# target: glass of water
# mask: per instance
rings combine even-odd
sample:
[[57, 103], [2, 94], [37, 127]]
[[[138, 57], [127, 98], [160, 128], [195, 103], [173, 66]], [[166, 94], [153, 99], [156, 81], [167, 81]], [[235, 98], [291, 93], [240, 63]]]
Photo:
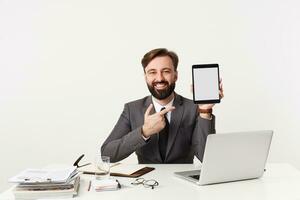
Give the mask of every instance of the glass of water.
[[96, 155], [95, 162], [96, 169], [95, 170], [95, 176], [96, 180], [108, 179], [110, 176], [110, 157], [106, 156]]

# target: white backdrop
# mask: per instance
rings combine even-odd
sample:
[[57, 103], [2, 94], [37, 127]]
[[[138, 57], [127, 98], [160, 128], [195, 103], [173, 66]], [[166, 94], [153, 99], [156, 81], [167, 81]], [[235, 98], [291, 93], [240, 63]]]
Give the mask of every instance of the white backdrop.
[[[245, 130], [271, 129], [275, 131], [269, 159], [270, 162], [289, 162], [300, 169], [299, 124], [300, 81], [298, 77], [299, 70], [300, 34], [300, 3], [296, 0], [264, 0], [242, 1], [238, 0], [216, 1], [197, 0], [193, 1], [156, 0], [152, 1], [134, 0], [121, 1], [73, 0], [0, 0], [0, 119], [1, 149], [0, 192], [8, 187], [7, 178], [27, 167], [41, 167], [54, 163], [71, 163], [82, 153], [86, 154], [85, 161], [93, 161], [93, 156], [116, 122], [126, 102], [148, 95], [140, 60], [144, 53], [153, 48], [166, 47], [178, 53], [180, 58], [179, 69], [179, 80], [175, 91], [190, 98], [189, 86], [191, 82], [191, 64], [219, 62], [225, 90], [225, 97], [220, 105], [217, 105], [214, 111], [217, 117], [217, 132], [225, 132]], [[134, 154], [125, 162], [137, 162]]]

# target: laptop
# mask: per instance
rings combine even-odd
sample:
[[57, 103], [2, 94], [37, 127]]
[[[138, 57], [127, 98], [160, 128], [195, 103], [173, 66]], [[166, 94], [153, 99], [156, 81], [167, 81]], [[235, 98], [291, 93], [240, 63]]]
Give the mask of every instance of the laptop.
[[184, 171], [180, 172], [175, 172], [175, 176], [191, 181], [199, 185], [204, 185], [227, 182], [251, 179], [258, 178], [262, 176], [265, 170], [265, 166], [269, 151], [273, 133], [270, 129], [263, 131], [239, 132], [234, 133], [214, 134], [208, 135], [205, 148], [201, 170]]

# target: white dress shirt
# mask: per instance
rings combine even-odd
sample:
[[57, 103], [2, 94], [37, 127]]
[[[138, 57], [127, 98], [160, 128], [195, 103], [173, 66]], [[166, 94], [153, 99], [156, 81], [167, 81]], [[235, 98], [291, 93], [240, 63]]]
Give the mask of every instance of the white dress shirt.
[[[160, 105], [157, 101], [156, 103], [156, 99], [152, 96], [152, 101], [156, 112], [160, 112], [162, 108], [171, 107], [173, 105], [174, 99], [174, 97], [168, 104], [164, 105]], [[167, 118], [170, 124], [171, 116], [171, 112], [173, 111], [171, 111], [167, 113]]]

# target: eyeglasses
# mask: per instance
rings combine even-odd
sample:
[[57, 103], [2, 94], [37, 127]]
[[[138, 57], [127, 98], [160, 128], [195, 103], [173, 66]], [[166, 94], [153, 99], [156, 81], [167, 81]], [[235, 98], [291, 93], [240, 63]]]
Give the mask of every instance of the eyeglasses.
[[146, 180], [143, 178], [138, 178], [133, 182], [130, 184], [134, 185], [138, 185], [142, 184], [143, 186], [147, 188], [150, 187], [153, 189], [154, 189], [154, 187], [159, 185], [159, 183], [155, 180], [154, 179]]

